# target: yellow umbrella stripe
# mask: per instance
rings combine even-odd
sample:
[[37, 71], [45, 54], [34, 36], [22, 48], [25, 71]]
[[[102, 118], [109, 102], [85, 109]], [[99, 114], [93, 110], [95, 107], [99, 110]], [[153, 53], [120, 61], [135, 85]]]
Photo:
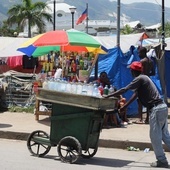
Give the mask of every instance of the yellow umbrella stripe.
[[40, 38], [38, 37], [40, 37], [45, 33], [41, 34], [40, 34], [32, 38], [31, 38], [22, 44], [20, 47], [21, 48], [27, 47], [31, 45], [38, 39]]
[[107, 52], [100, 48], [88, 47], [86, 47], [88, 51], [89, 52], [93, 52], [95, 54], [107, 54]]

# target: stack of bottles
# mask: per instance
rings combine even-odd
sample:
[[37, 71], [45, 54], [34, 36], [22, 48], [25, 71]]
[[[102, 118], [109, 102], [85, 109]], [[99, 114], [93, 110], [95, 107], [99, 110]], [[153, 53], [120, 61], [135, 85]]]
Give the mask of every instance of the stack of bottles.
[[79, 81], [80, 82], [71, 81], [73, 82], [66, 81], [66, 79], [58, 79], [52, 78], [50, 79], [46, 78], [42, 85], [43, 88], [48, 90], [52, 90], [56, 91], [69, 93], [76, 94], [86, 95], [90, 96], [101, 97], [104, 95], [107, 95], [113, 92], [114, 90], [114, 89], [111, 85], [109, 89], [107, 85], [104, 89], [100, 83], [100, 86], [99, 86], [95, 83], [89, 83], [85, 82], [83, 83]]

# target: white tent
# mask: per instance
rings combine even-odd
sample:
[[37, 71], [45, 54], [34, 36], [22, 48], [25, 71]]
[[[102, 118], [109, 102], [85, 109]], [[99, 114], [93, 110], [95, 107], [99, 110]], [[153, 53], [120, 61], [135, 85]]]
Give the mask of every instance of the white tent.
[[165, 41], [167, 45], [165, 49], [169, 51], [170, 49], [170, 38], [166, 38]]
[[0, 55], [1, 59], [3, 57], [21, 56], [25, 54], [21, 53], [23, 52], [17, 51], [17, 47], [18, 49], [20, 45], [29, 39], [30, 38], [23, 38], [7, 37], [0, 37]]
[[170, 42], [167, 42], [167, 45], [165, 49], [168, 50], [170, 50]]
[[[25, 54], [17, 50], [17, 47], [18, 49], [20, 45], [29, 39], [30, 38], [24, 38], [6, 37], [0, 37], [0, 57], [6, 57], [21, 56]], [[123, 52], [127, 52], [128, 51], [130, 46], [133, 45], [137, 45], [137, 44], [141, 38], [144, 34], [145, 33], [139, 33], [139, 34], [121, 35], [120, 36], [120, 45], [121, 49]], [[105, 47], [108, 49], [114, 48], [116, 46], [117, 36], [96, 36], [98, 37], [93, 37], [95, 38]]]
[[[143, 40], [142, 45], [145, 46], [157, 45], [161, 43], [161, 39], [152, 39], [148, 38], [148, 39]], [[165, 50], [170, 50], [170, 38], [165, 38], [165, 42], [167, 45], [165, 48]]]
[[[137, 34], [121, 35], [120, 36], [120, 46], [123, 53], [127, 53], [125, 52], [129, 51], [130, 46], [133, 45], [135, 46], [139, 44], [139, 40], [141, 40], [141, 38], [146, 34], [144, 33], [139, 33]], [[117, 44], [117, 36], [98, 36], [94, 38], [97, 39], [102, 45], [108, 49], [110, 49], [114, 48]]]

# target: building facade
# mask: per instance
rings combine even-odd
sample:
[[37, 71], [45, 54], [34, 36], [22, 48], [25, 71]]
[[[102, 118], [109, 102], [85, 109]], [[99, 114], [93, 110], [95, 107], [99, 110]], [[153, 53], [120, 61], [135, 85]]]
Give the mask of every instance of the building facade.
[[[46, 2], [49, 9], [46, 9], [46, 11], [52, 15], [54, 18], [54, 10], [55, 8], [55, 30], [67, 30], [72, 28], [72, 22], [74, 22], [74, 29], [81, 31], [87, 32], [92, 35], [108, 35], [112, 34], [116, 32], [117, 24], [116, 22], [113, 22], [109, 20], [88, 20], [88, 24], [86, 23], [86, 20], [81, 23], [82, 24], [76, 25], [76, 22], [81, 14], [77, 13], [77, 11], [75, 11], [74, 16], [74, 21], [72, 21], [72, 15], [70, 9], [72, 6], [64, 2], [64, 0], [55, 0], [55, 3], [54, 2], [54, 0], [51, 0]], [[46, 25], [45, 30], [48, 31], [54, 30], [54, 25], [48, 22], [46, 22]], [[26, 25], [24, 29], [24, 32], [19, 34], [20, 37], [27, 37], [28, 35], [28, 26]], [[32, 36], [33, 36], [37, 34], [37, 28], [36, 26], [32, 28]], [[86, 25], [89, 25], [88, 26], [88, 28], [86, 28]], [[55, 7], [54, 7], [54, 3], [55, 5]]]

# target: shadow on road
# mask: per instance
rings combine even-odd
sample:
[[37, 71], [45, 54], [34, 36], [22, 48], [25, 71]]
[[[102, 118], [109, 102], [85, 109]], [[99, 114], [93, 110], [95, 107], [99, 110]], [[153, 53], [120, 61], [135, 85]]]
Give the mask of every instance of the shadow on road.
[[0, 123], [0, 128], [5, 128], [12, 127], [12, 125], [10, 124], [4, 124]]
[[49, 117], [46, 117], [46, 118], [39, 120], [38, 119], [38, 123], [48, 126], [50, 126], [51, 122]]

